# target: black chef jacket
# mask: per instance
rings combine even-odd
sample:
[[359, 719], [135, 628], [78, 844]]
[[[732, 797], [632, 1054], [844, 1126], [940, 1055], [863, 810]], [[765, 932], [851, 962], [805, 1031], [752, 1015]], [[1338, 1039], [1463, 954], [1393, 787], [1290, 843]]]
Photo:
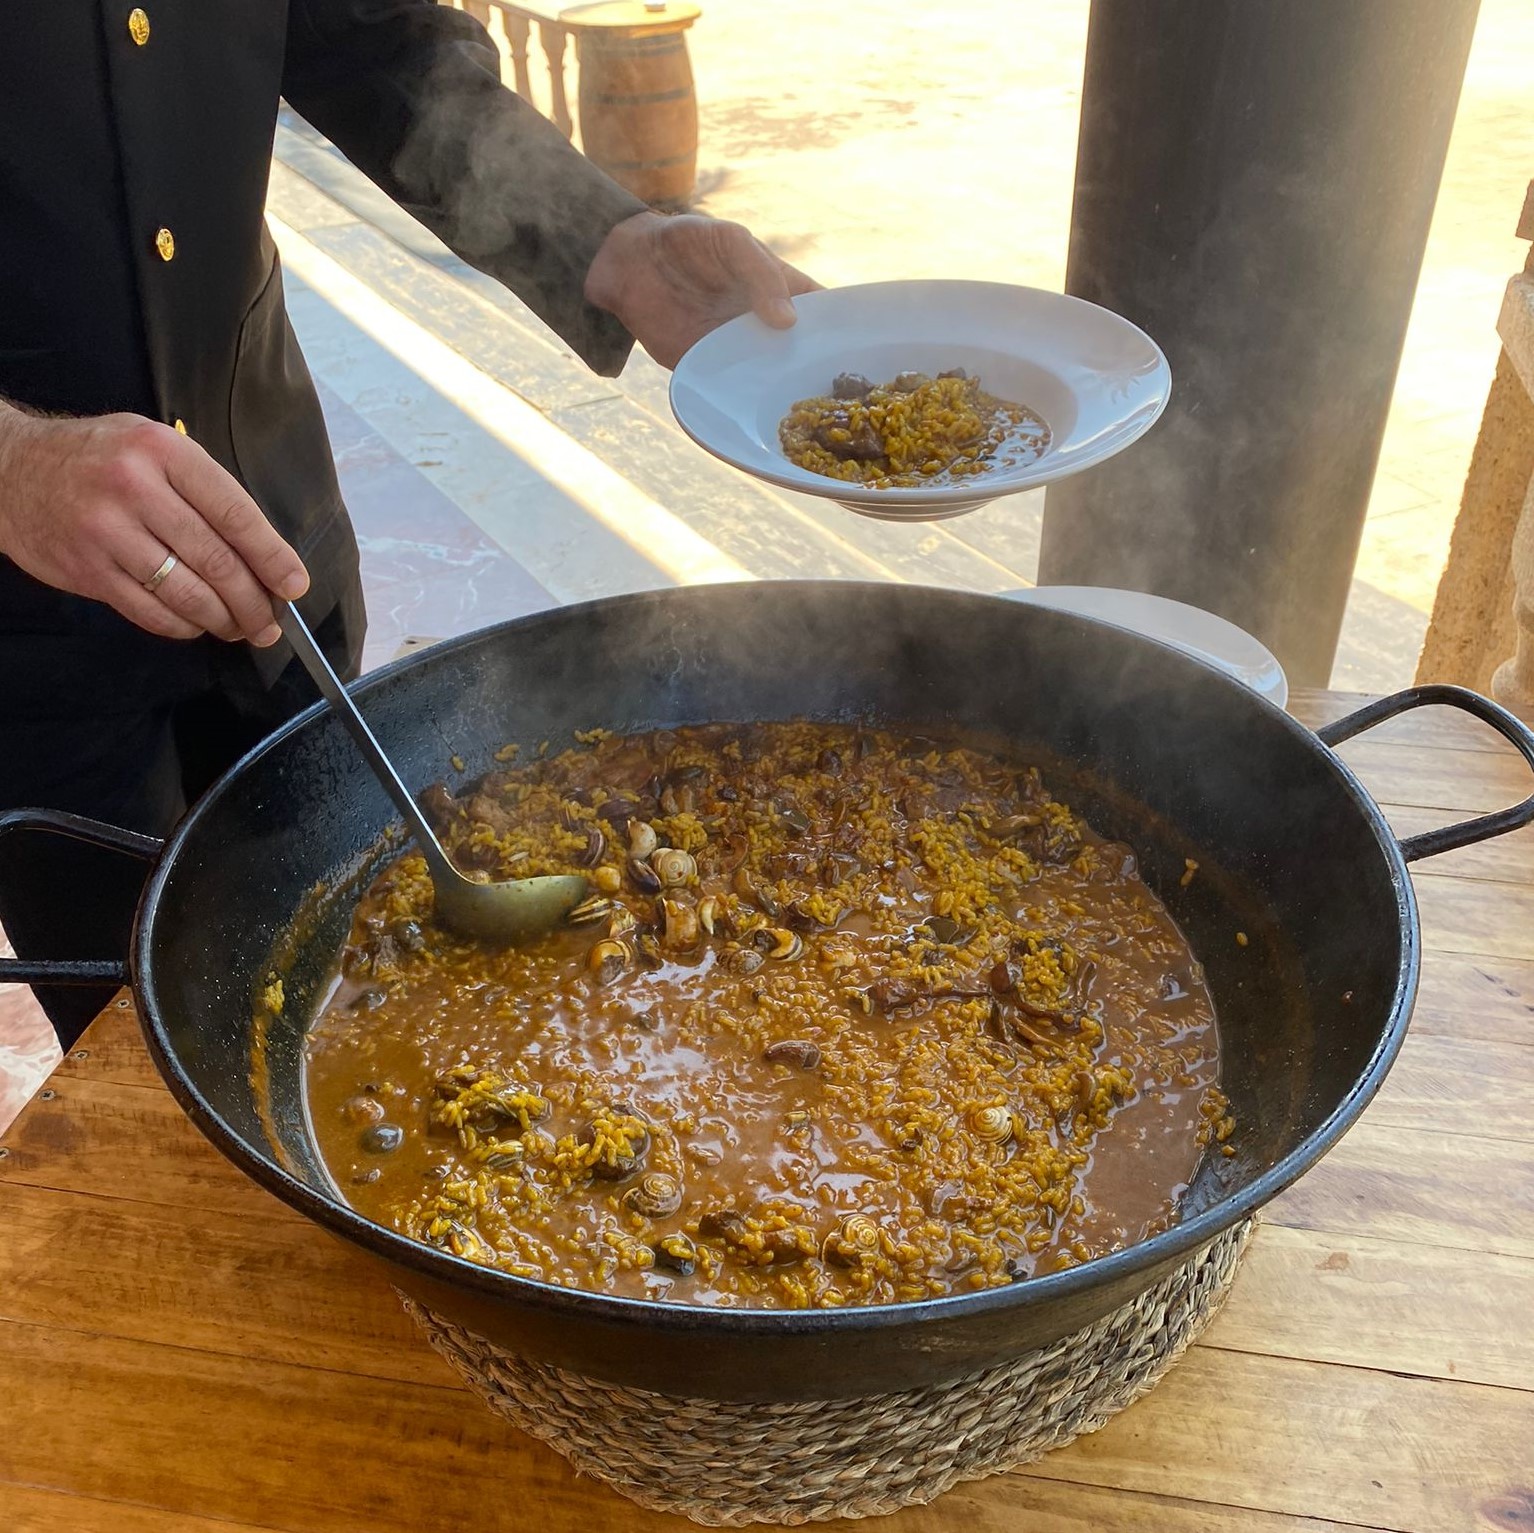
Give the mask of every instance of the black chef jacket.
[[[79, 414], [133, 411], [184, 429], [242, 482], [308, 564], [314, 585], [305, 607], [316, 623], [356, 592], [356, 558], [314, 389], [284, 312], [281, 273], [262, 215], [279, 95], [285, 98], [384, 189], [471, 263], [506, 283], [599, 372], [619, 371], [632, 341], [616, 320], [583, 301], [584, 274], [607, 232], [643, 206], [595, 169], [538, 113], [499, 83], [495, 51], [476, 21], [426, 0], [12, 0], [8, 0], [0, 73], [0, 396], [45, 411]], [[15, 699], [15, 638], [69, 634], [121, 642], [72, 684], [103, 689], [117, 707], [140, 686], [133, 669], [179, 663], [107, 609], [48, 592], [0, 558], [0, 700]], [[269, 677], [287, 656], [258, 656]]]

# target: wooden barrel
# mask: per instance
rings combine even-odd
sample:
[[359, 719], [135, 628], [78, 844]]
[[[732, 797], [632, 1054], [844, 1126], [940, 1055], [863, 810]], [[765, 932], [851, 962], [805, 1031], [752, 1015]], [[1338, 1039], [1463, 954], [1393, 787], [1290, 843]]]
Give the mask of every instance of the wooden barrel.
[[683, 28], [632, 33], [616, 28], [576, 30], [579, 64], [579, 118], [584, 152], [606, 173], [645, 202], [673, 210], [690, 204], [696, 186], [698, 117], [694, 83]]

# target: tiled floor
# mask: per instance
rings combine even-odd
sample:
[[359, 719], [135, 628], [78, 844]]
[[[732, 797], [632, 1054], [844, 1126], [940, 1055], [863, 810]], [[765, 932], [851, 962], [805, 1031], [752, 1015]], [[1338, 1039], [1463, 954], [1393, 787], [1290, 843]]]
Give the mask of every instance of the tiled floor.
[[[51, 1028], [26, 987], [0, 986], [0, 1133], [6, 1127], [40, 1082], [59, 1060], [58, 1045]], [[13, 956], [9, 946], [0, 933], [0, 956]]]
[[409, 634], [451, 635], [555, 604], [552, 594], [417, 469], [374, 432], [322, 379], [319, 387], [343, 489], [358, 535], [370, 619], [363, 666], [369, 669], [393, 656]]

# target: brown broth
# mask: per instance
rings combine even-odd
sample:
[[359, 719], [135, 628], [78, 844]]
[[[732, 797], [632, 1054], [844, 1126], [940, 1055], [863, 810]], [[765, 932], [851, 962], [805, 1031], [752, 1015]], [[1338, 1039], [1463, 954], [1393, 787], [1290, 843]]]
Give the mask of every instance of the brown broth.
[[[1130, 1245], [1169, 1224], [1211, 1138], [1227, 1135], [1213, 1006], [1196, 960], [1122, 847], [1100, 841], [1022, 769], [979, 752], [825, 726], [693, 729], [570, 752], [434, 805], [454, 856], [499, 876], [575, 870], [607, 793], [635, 798], [663, 839], [695, 844], [697, 878], [674, 893], [690, 909], [712, 894], [721, 910], [713, 937], [629, 966], [607, 985], [587, 965], [605, 926], [565, 930], [521, 951], [492, 952], [458, 943], [429, 925], [429, 885], [414, 855], [388, 868], [359, 907], [337, 985], [308, 1037], [306, 1089], [316, 1143], [343, 1196], [368, 1218], [491, 1264], [570, 1286], [723, 1306], [889, 1302], [1013, 1281]], [[467, 1139], [442, 1120], [454, 1070], [483, 1071], [539, 1094], [548, 1114], [525, 1133], [501, 1116]], [[577, 1166], [579, 1130], [611, 1109], [635, 1112], [649, 1129], [648, 1153], [629, 1175], [606, 1179]], [[796, 934], [805, 951], [737, 975], [755, 922], [778, 927], [795, 902], [839, 919]], [[684, 1196], [674, 1215], [641, 1219], [622, 1201], [645, 1174], [674, 1177]], [[686, 1276], [653, 1263], [665, 1235], [686, 1235], [697, 1249], [697, 1268]], [[1007, 1143], [985, 1143], [971, 1114], [1003, 1104], [1011, 1114]], [[813, 1067], [768, 1062], [763, 1049], [787, 1041], [814, 1046]], [[976, 829], [1021, 819], [1035, 854]], [[654, 905], [626, 873], [619, 901], [643, 922]], [[378, 1121], [404, 1132], [398, 1147], [380, 1154], [362, 1142]], [[607, 824], [601, 866], [624, 867], [627, 841]], [[745, 837], [754, 900], [741, 895], [732, 861]], [[522, 1158], [492, 1174], [484, 1165], [488, 1138]], [[682, 773], [690, 809], [648, 792]], [[997, 993], [995, 962], [1010, 955], [1021, 986]], [[859, 1218], [872, 1247], [862, 1253], [836, 1244]], [[723, 1232], [698, 1223], [711, 1210], [737, 1221]]]

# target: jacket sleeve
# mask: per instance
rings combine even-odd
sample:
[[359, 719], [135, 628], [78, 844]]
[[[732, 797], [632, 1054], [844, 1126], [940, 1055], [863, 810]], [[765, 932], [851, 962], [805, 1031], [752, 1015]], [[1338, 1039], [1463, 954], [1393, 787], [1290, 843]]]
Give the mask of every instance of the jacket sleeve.
[[598, 373], [614, 375], [622, 369], [633, 339], [615, 318], [587, 303], [582, 291], [587, 269], [610, 229], [645, 206], [597, 169], [527, 102], [500, 85], [495, 47], [478, 23], [463, 13], [425, 0], [291, 0], [282, 92], [291, 105], [383, 189], [469, 263], [506, 284]]

